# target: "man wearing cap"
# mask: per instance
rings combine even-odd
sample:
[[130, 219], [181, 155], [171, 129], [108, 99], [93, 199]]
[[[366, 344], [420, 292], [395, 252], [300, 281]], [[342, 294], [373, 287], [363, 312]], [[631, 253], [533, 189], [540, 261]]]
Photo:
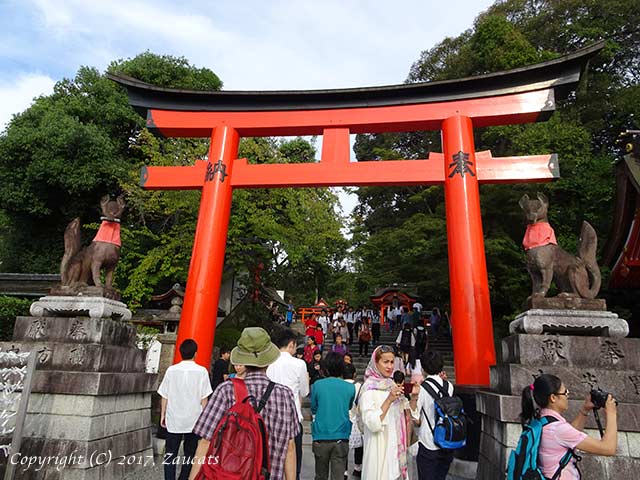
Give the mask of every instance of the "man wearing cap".
[[[300, 428], [293, 394], [289, 388], [283, 385], [275, 384], [261, 413], [267, 428], [271, 472], [270, 480], [296, 480], [296, 456], [294, 440]], [[250, 395], [257, 399], [262, 398], [270, 382], [265, 369], [280, 356], [280, 351], [272, 342], [267, 332], [259, 327], [244, 328], [236, 347], [232, 350], [230, 359], [232, 364], [246, 366], [245, 384]], [[193, 430], [201, 439], [198, 445], [190, 478], [195, 478], [207, 453], [212, 436], [225, 412], [235, 404], [233, 385], [229, 380], [220, 385], [200, 416]]]

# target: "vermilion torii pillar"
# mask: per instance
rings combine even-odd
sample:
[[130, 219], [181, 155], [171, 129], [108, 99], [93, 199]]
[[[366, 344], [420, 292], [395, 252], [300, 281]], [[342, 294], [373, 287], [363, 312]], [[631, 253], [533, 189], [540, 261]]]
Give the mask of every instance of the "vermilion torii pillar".
[[[489, 367], [495, 363], [495, 355], [489, 291], [479, 201], [479, 183], [505, 183], [550, 181], [559, 175], [556, 155], [493, 158], [490, 152], [475, 152], [473, 137], [474, 128], [545, 120], [554, 111], [556, 98], [568, 93], [578, 81], [588, 59], [603, 47], [600, 43], [555, 60], [525, 68], [453, 81], [356, 89], [284, 92], [206, 92], [175, 90], [155, 87], [127, 77], [111, 75], [112, 79], [128, 89], [130, 104], [147, 117], [147, 127], [165, 136], [182, 137], [209, 137], [211, 141], [208, 159], [188, 166], [142, 168], [142, 187], [152, 189], [202, 189], [202, 198], [177, 343], [193, 337], [199, 344], [198, 361], [208, 368], [214, 340], [217, 311], [232, 193], [234, 188], [266, 188], [376, 185], [423, 185], [444, 184], [446, 208], [455, 371], [457, 384], [486, 387], [489, 383]], [[426, 160], [349, 162], [349, 134], [441, 130], [443, 153], [430, 153]], [[273, 164], [249, 165], [245, 159], [236, 159], [239, 138], [250, 136], [285, 136], [290, 135], [323, 135], [321, 162], [304, 164]]]

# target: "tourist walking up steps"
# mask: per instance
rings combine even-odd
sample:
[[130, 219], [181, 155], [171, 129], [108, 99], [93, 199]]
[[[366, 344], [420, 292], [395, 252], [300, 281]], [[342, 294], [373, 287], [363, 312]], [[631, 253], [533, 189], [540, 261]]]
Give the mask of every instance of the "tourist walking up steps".
[[331, 351], [339, 353], [343, 356], [347, 353], [349, 352], [349, 348], [347, 344], [343, 343], [343, 336], [339, 334], [337, 335], [336, 336], [336, 343], [331, 347]]
[[432, 332], [433, 338], [437, 338], [439, 334], [439, 330], [440, 326], [441, 316], [439, 308], [434, 307], [430, 315], [430, 324]]
[[381, 327], [381, 320], [379, 314], [374, 314], [371, 320], [372, 342], [374, 346], [379, 344]]
[[[288, 387], [271, 382], [266, 374], [266, 368], [280, 357], [280, 350], [272, 343], [268, 334], [264, 329], [257, 327], [244, 328], [236, 347], [231, 351], [231, 364], [246, 365], [247, 372], [244, 381], [244, 385], [249, 394], [257, 403], [261, 400], [265, 402], [260, 414], [264, 420], [267, 432], [271, 480], [294, 480], [296, 476], [295, 438], [298, 434], [300, 426], [293, 394]], [[223, 417], [236, 403], [233, 381], [228, 380], [219, 386], [197, 421], [193, 432], [202, 438], [198, 445], [190, 478], [193, 480], [202, 467], [205, 457], [215, 463], [215, 456], [208, 456], [209, 445], [215, 431]], [[253, 404], [254, 408], [259, 405]]]
[[344, 315], [344, 321], [346, 325], [348, 333], [348, 337], [343, 336], [344, 340], [350, 345], [352, 344], [352, 340], [354, 335], [354, 331], [356, 319], [356, 315], [354, 311], [353, 307], [349, 306], [347, 311]]
[[363, 351], [365, 356], [368, 356], [369, 350], [369, 345], [372, 339], [371, 329], [370, 324], [368, 317], [363, 317], [361, 324], [359, 328], [358, 336], [359, 344], [359, 355], [363, 357]]
[[396, 340], [396, 345], [401, 354], [403, 361], [405, 364], [408, 362], [410, 354], [414, 351], [416, 344], [416, 339], [411, 327], [410, 323], [406, 322], [403, 326]]
[[321, 314], [317, 319], [317, 323], [322, 327], [324, 335], [326, 336], [329, 332], [329, 328], [331, 321], [326, 309], [322, 309]]
[[[182, 465], [179, 480], [187, 480], [191, 470], [191, 460], [196, 450], [198, 438], [192, 431], [197, 420], [207, 402], [207, 398], [212, 392], [207, 370], [194, 362], [197, 350], [197, 343], [191, 339], [186, 339], [179, 346], [182, 361], [168, 368], [158, 390], [161, 400], [161, 425], [167, 429], [166, 450], [164, 469], [164, 480], [176, 480], [176, 465]], [[183, 441], [184, 459], [176, 459], [180, 445]]]
[[329, 377], [317, 380], [313, 386], [311, 396], [311, 411], [314, 416], [312, 425], [313, 451], [315, 459], [315, 480], [342, 480], [346, 469], [349, 449], [349, 439], [351, 432], [351, 422], [348, 416], [355, 397], [355, 387], [342, 379], [344, 368], [343, 356], [335, 352], [329, 352], [325, 358], [324, 362], [327, 373]]
[[396, 319], [395, 307], [391, 305], [387, 306], [386, 316], [387, 328], [387, 332], [392, 332], [394, 329], [394, 327]]
[[310, 385], [314, 384], [316, 380], [327, 377], [324, 366], [324, 364], [322, 361], [322, 353], [319, 351], [315, 351], [313, 357], [312, 361], [307, 367], [309, 378]]
[[363, 423], [364, 445], [364, 452], [362, 478], [368, 480], [390, 480], [407, 479], [407, 431], [404, 413], [401, 401], [404, 394], [403, 389], [394, 383], [392, 377], [394, 370], [394, 350], [391, 346], [381, 345], [374, 350], [365, 373], [365, 380], [359, 398], [359, 408]]
[[307, 337], [307, 342], [304, 348], [303, 356], [304, 360], [308, 365], [312, 363], [315, 352], [320, 352], [320, 351], [313, 336]]
[[267, 368], [267, 375], [272, 381], [289, 387], [293, 393], [300, 425], [300, 430], [298, 434], [295, 438], [296, 454], [296, 478], [299, 480], [302, 462], [302, 423], [303, 417], [301, 407], [301, 398], [306, 397], [309, 393], [309, 377], [307, 371], [307, 367], [305, 362], [294, 357], [296, 349], [296, 335], [291, 329], [282, 329], [275, 332], [273, 336], [274, 343], [280, 350], [280, 357]]

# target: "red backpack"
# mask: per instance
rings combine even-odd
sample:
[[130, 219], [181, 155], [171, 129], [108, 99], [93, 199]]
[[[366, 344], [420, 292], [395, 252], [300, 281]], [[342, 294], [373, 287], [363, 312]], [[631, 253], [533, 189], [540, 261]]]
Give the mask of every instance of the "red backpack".
[[270, 476], [270, 467], [268, 441], [266, 426], [260, 414], [266, 403], [275, 385], [274, 381], [269, 383], [267, 389], [255, 408], [250, 401], [255, 398], [249, 395], [244, 380], [232, 378], [235, 398], [235, 403], [222, 417], [212, 437], [207, 454], [207, 462], [203, 464], [195, 480], [268, 480]]

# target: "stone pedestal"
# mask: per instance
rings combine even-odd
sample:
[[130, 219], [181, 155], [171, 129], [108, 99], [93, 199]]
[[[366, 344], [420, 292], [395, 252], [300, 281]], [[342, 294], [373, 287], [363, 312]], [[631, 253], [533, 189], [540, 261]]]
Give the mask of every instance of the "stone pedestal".
[[24, 470], [20, 465], [15, 478], [34, 479], [115, 480], [153, 463], [151, 431], [151, 394], [156, 388], [156, 375], [145, 373], [145, 352], [135, 347], [135, 328], [131, 325], [105, 318], [45, 316], [17, 317], [12, 342], [1, 342], [0, 348], [7, 350], [32, 351], [37, 352], [37, 364], [25, 422], [21, 455], [26, 457], [58, 459], [58, 465], [53, 464], [39, 470], [34, 466]]
[[608, 311], [586, 310], [546, 309], [531, 309], [517, 316], [515, 320], [509, 326], [510, 334], [518, 333], [541, 334], [546, 333], [567, 335], [571, 334], [623, 338], [629, 334], [628, 324], [624, 319], [620, 319], [617, 314]]
[[123, 320], [127, 321], [131, 319], [132, 314], [125, 304], [117, 300], [101, 297], [71, 296], [44, 296], [30, 306], [30, 312], [34, 317], [51, 316], [68, 316], [87, 315], [91, 318], [97, 319], [102, 318], [110, 318]]
[[[640, 339], [613, 338], [607, 337], [516, 334], [503, 340], [498, 365], [491, 368], [491, 391], [478, 392], [477, 407], [482, 416], [482, 430], [477, 480], [495, 480], [504, 478], [509, 454], [516, 447], [521, 431], [519, 417], [521, 410], [521, 394], [524, 387], [531, 384], [539, 374], [547, 373], [559, 376], [571, 393], [569, 410], [563, 415], [570, 421], [574, 419], [584, 399], [592, 388], [600, 388], [614, 394], [618, 401], [618, 450], [616, 456], [610, 457], [595, 456], [584, 454], [580, 466], [584, 478], [633, 478], [640, 467]], [[596, 438], [600, 437], [592, 414], [586, 425], [586, 433]], [[602, 423], [606, 426], [605, 415], [603, 411], [600, 416]]]

